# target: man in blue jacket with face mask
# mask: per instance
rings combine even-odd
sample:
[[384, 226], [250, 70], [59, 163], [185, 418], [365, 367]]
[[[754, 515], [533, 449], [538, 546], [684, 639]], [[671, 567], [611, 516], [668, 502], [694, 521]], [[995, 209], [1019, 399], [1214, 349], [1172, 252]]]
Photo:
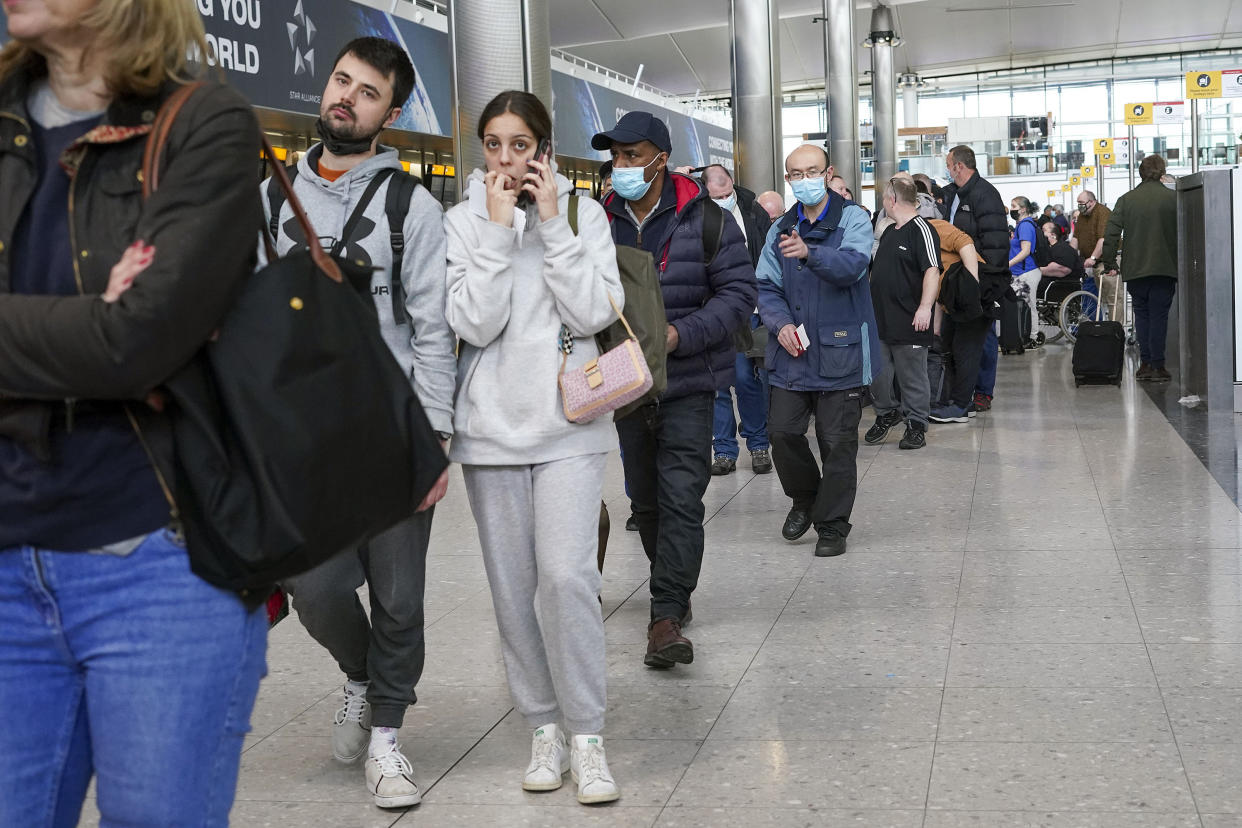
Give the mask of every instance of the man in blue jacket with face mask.
[[[866, 388], [880, 371], [880, 347], [867, 274], [873, 237], [866, 211], [825, 186], [835, 173], [823, 148], [813, 145], [802, 145], [786, 159], [786, 177], [799, 203], [772, 224], [757, 271], [760, 317], [771, 333], [766, 355], [771, 393], [768, 427], [776, 469], [786, 495], [794, 502], [781, 531], [786, 540], [798, 540], [814, 525], [819, 536], [814, 555], [826, 558], [844, 553], [857, 486], [858, 431]], [[813, 413], [823, 471], [817, 465], [805, 436]]]
[[[667, 388], [660, 398], [617, 421], [627, 485], [644, 549], [651, 563], [651, 620], [644, 663], [655, 669], [693, 661], [693, 645], [680, 631], [690, 619], [690, 599], [698, 579], [704, 550], [704, 496], [710, 477], [715, 392], [732, 384], [734, 373], [733, 333], [752, 313], [756, 298], [754, 271], [741, 230], [694, 179], [666, 170], [672, 143], [666, 126], [650, 112], [628, 112], [613, 129], [593, 136], [592, 147], [610, 152], [614, 166], [612, 180], [614, 194], [604, 202], [615, 243], [645, 250], [654, 256], [667, 316]], [[719, 243], [704, 240], [705, 212], [714, 210]]]

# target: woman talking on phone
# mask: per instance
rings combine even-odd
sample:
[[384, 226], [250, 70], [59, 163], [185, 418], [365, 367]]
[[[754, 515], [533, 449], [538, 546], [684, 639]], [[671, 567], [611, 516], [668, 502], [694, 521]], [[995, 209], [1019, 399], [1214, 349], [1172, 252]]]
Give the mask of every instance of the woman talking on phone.
[[[501, 637], [502, 650], [513, 702], [534, 732], [530, 760], [522, 785], [528, 791], [559, 789], [565, 771], [572, 770], [580, 803], [610, 802], [620, 796], [605, 759], [602, 736], [606, 697], [604, 628], [598, 600], [600, 577], [596, 564], [598, 518], [606, 456], [615, 444], [610, 415], [582, 424], [570, 423], [563, 412], [558, 387], [563, 351], [568, 351], [566, 370], [574, 370], [599, 355], [593, 336], [611, 323], [624, 298], [604, 209], [590, 199], [570, 199], [573, 184], [554, 170], [550, 143], [553, 124], [544, 105], [530, 93], [507, 90], [487, 104], [477, 126], [487, 166], [470, 174], [467, 199], [447, 212], [448, 264], [447, 320], [462, 342], [450, 459], [460, 463], [479, 534]], [[573, 231], [567, 214], [576, 206], [578, 233]]]

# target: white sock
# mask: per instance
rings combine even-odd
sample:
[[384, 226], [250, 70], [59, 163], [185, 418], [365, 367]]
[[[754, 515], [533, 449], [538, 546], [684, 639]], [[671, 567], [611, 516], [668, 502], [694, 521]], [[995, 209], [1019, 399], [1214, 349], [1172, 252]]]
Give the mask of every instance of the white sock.
[[369, 686], [369, 681], [363, 682], [358, 682], [351, 680], [346, 680], [345, 687], [349, 693], [365, 697]]
[[396, 747], [398, 729], [390, 727], [372, 727], [371, 732], [369, 752], [369, 757], [377, 757], [387, 753]]

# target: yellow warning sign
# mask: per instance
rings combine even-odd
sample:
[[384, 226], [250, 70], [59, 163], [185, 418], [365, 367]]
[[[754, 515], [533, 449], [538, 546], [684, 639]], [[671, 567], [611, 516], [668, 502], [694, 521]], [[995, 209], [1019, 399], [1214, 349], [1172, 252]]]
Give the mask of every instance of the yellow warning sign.
[[1069, 183], [1073, 186], [1081, 186], [1082, 180], [1080, 176], [1072, 176]]
[[1098, 163], [1102, 165], [1110, 165], [1114, 163], [1114, 155], [1111, 151], [1097, 154]]
[[1129, 126], [1150, 125], [1154, 123], [1153, 106], [1152, 102], [1144, 102], [1140, 103], [1131, 103], [1126, 105], [1125, 110], [1125, 124]]
[[1107, 153], [1111, 153], [1113, 148], [1113, 138], [1102, 138], [1094, 140], [1094, 150], [1096, 154]]
[[1082, 166], [1080, 170], [1081, 178], [1085, 180], [1093, 178], [1095, 174], [1095, 168], [1092, 166]]
[[1061, 192], [1071, 192], [1072, 188], [1070, 184], [1066, 183], [1061, 186]]
[[1054, 190], [1047, 190], [1047, 199], [1054, 199], [1057, 195], [1058, 191]]
[[1220, 71], [1206, 71], [1202, 72], [1186, 72], [1186, 96], [1190, 99], [1206, 99], [1222, 97], [1222, 75]]

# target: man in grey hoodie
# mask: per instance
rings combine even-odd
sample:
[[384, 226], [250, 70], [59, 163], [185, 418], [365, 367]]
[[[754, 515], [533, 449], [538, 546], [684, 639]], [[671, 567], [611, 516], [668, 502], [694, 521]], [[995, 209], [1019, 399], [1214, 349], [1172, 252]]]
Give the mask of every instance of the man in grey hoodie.
[[[383, 336], [397, 360], [406, 370], [433, 427], [445, 442], [451, 437], [453, 397], [456, 379], [455, 339], [445, 317], [446, 247], [441, 208], [424, 187], [415, 187], [399, 238], [390, 235], [386, 190], [400, 185], [405, 175], [395, 150], [378, 144], [379, 133], [396, 120], [416, 81], [408, 55], [397, 44], [379, 38], [362, 38], [345, 45], [328, 80], [317, 128], [322, 139], [298, 163], [294, 188], [325, 248], [375, 268], [371, 287]], [[408, 807], [422, 799], [409, 764], [395, 740], [422, 671], [424, 659], [423, 608], [425, 564], [434, 504], [445, 495], [447, 471], [414, 515], [356, 550], [350, 550], [285, 583], [304, 626], [336, 659], [347, 679], [332, 731], [333, 755], [342, 762], [354, 762], [370, 749], [365, 768], [368, 790], [379, 807]], [[271, 222], [270, 180], [263, 185], [269, 223], [278, 228], [276, 247], [281, 255], [307, 243], [287, 204], [278, 205], [276, 221]], [[372, 610], [370, 623], [355, 591], [366, 581]], [[397, 241], [404, 242], [400, 274], [392, 274]], [[399, 290], [405, 303], [390, 295]]]

